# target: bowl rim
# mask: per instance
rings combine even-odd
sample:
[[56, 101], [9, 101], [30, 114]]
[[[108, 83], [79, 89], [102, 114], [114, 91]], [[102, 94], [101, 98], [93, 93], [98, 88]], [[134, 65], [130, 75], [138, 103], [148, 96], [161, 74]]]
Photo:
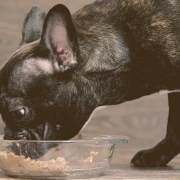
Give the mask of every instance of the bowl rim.
[[3, 139], [3, 135], [0, 135], [0, 142], [18, 143], [29, 143], [27, 142], [36, 143], [68, 143], [92, 143], [101, 144], [105, 143], [112, 144], [127, 144], [129, 140], [129, 138], [128, 136], [120, 135], [113, 135], [95, 134], [88, 134], [84, 133], [83, 136], [88, 137], [88, 139], [83, 139], [81, 140], [77, 139], [63, 140], [5, 140]]

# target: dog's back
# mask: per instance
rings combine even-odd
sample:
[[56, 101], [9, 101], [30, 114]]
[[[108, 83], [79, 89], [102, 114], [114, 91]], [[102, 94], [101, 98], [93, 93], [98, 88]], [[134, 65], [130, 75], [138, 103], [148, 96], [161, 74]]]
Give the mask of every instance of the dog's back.
[[[113, 0], [115, 1], [107, 0], [100, 0], [86, 6], [74, 14], [73, 18], [78, 34], [81, 53], [85, 60], [88, 55], [89, 63], [86, 64], [86, 71], [96, 71], [98, 65], [106, 70], [116, 69], [119, 66], [128, 66], [134, 73], [132, 83], [141, 80], [141, 84], [157, 85], [161, 88], [168, 86], [173, 89], [172, 82], [170, 76], [179, 73], [178, 67], [180, 67], [180, 15], [179, 11], [180, 7], [180, 0]], [[100, 51], [101, 56], [97, 56]]]

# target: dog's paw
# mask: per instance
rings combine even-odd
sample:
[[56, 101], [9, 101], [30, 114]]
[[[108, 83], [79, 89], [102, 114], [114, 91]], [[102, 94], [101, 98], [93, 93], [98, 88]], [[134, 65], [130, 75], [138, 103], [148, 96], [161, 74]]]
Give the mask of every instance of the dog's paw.
[[131, 161], [131, 165], [132, 164], [137, 167], [161, 167], [166, 166], [168, 157], [167, 155], [163, 155], [154, 151], [151, 149], [149, 150], [142, 150], [137, 153], [133, 158]]

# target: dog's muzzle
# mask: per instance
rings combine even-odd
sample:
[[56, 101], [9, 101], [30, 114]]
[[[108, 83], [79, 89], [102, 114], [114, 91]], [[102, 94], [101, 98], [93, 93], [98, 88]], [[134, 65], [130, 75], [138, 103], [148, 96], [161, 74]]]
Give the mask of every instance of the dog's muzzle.
[[49, 134], [49, 126], [50, 126], [48, 122], [46, 122], [42, 128], [42, 126], [37, 129], [32, 128], [28, 128], [21, 126], [15, 129], [12, 129], [7, 126], [4, 129], [4, 139], [7, 140], [46, 140], [48, 138]]
[[[25, 129], [27, 128], [21, 127], [15, 130], [17, 131], [11, 129], [7, 126], [5, 127], [4, 132], [5, 132], [4, 139], [7, 140], [26, 140], [24, 141], [19, 141], [18, 145], [14, 142], [11, 143], [11, 149], [14, 154], [22, 156], [29, 157], [32, 159], [36, 159], [42, 156], [50, 149], [58, 145], [57, 143], [52, 142], [47, 143], [43, 141], [49, 138], [49, 132], [51, 135], [52, 131], [51, 133], [52, 130], [49, 131], [50, 126], [49, 123], [45, 123], [43, 127], [41, 126], [39, 126], [39, 131], [31, 128]], [[25, 141], [28, 140], [38, 140], [38, 141], [31, 142], [33, 141]], [[41, 133], [41, 137], [40, 135]]]

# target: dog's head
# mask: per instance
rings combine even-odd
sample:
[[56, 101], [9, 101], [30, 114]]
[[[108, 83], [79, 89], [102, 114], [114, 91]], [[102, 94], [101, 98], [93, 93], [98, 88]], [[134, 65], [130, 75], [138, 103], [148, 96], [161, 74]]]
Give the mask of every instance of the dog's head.
[[[23, 38], [19, 48], [11, 57], [0, 71], [0, 80], [1, 84], [0, 91], [0, 112], [6, 125], [4, 139], [68, 139], [76, 135], [82, 127], [88, 118], [83, 116], [79, 121], [78, 118], [78, 104], [81, 104], [78, 98], [77, 91], [78, 86], [75, 81], [74, 70], [79, 66], [78, 42], [75, 28], [72, 21], [70, 13], [66, 7], [62, 5], [56, 5], [47, 14], [39, 7], [33, 7], [30, 11], [25, 19], [23, 30]], [[81, 119], [86, 119], [85, 122]], [[90, 115], [91, 108], [89, 112]]]

